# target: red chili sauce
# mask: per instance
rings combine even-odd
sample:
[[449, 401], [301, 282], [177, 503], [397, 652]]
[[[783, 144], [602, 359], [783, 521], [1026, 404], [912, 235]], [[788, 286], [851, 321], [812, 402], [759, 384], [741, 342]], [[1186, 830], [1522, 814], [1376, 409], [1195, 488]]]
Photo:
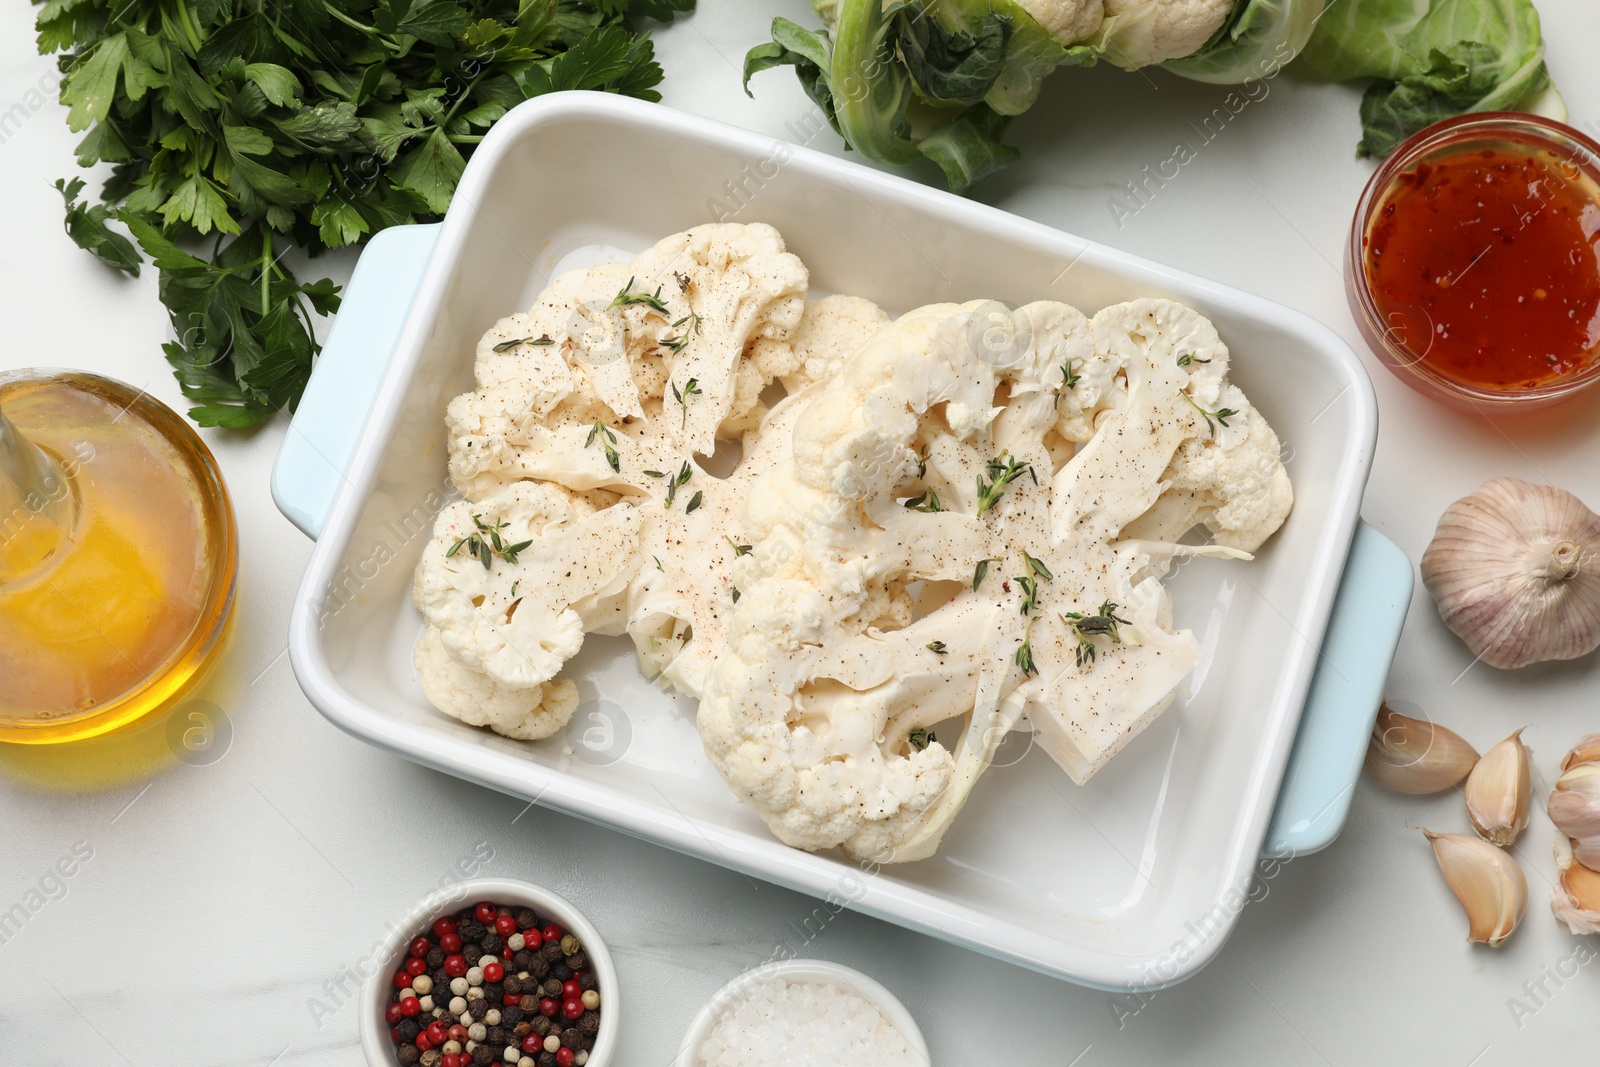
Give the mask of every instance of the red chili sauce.
[[1600, 213], [1595, 188], [1579, 170], [1540, 151], [1509, 144], [1502, 148], [1478, 147], [1422, 162], [1399, 176], [1365, 236], [1368, 284], [1379, 311], [1399, 342], [1433, 371], [1463, 383], [1501, 391], [1541, 387], [1586, 367], [1600, 355]]

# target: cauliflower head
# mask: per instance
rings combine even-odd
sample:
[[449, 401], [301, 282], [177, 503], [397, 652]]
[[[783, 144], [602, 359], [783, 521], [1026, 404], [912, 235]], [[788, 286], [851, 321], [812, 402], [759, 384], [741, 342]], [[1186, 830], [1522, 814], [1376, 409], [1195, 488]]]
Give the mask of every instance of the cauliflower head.
[[1203, 316], [1170, 301], [1138, 301], [1104, 310], [1091, 321], [1067, 305], [1043, 301], [1013, 310], [993, 301], [923, 307], [882, 328], [845, 361], [836, 377], [798, 397], [790, 461], [760, 474], [750, 487], [745, 526], [753, 551], [733, 562], [734, 581], [744, 592], [728, 623], [728, 648], [706, 679], [699, 722], [707, 753], [732, 788], [791, 845], [886, 862], [922, 859], [935, 850], [1007, 731], [1026, 715], [1045, 750], [1080, 784], [1164, 709], [1200, 654], [1193, 634], [1172, 629], [1170, 601], [1160, 580], [1179, 555], [1246, 556], [1219, 536], [1214, 546], [1182, 547], [1175, 539], [1204, 519], [1252, 549], [1288, 514], [1287, 480], [1264, 470], [1260, 500], [1228, 476], [1270, 454], [1248, 403], [1225, 379], [1228, 352]]
[[1094, 40], [1110, 62], [1129, 70], [1191, 55], [1200, 50], [1227, 22], [1234, 9], [1234, 0], [1104, 0], [1104, 19]]
[[503, 736], [520, 740], [540, 740], [564, 730], [579, 702], [576, 684], [568, 680], [556, 680], [527, 687], [510, 687], [488, 675], [468, 668], [448, 653], [438, 629], [429, 626], [413, 650], [413, 660], [426, 696], [436, 708], [472, 726], [487, 726]]

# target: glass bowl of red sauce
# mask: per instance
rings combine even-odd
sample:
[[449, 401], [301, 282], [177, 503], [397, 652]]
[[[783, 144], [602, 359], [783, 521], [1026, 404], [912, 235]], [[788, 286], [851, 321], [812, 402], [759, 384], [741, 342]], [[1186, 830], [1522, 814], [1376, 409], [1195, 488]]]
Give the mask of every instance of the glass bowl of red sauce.
[[1513, 111], [1459, 116], [1427, 127], [1400, 145], [1368, 182], [1353, 219], [1345, 267], [1348, 295], [1357, 324], [1374, 352], [1403, 380], [1424, 393], [1470, 410], [1527, 409], [1553, 404], [1600, 380], [1600, 145], [1562, 123]]

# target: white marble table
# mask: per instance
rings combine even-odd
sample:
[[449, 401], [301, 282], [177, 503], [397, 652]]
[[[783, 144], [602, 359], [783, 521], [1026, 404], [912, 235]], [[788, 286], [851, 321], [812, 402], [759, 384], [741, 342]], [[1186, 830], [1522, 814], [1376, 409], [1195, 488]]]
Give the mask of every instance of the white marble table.
[[[358, 1063], [355, 1010], [340, 991], [340, 974], [457, 861], [492, 849], [486, 872], [531, 878], [571, 897], [609, 934], [630, 998], [621, 1064], [665, 1067], [690, 1016], [715, 988], [783, 943], [869, 971], [897, 992], [921, 1021], [938, 1064], [1080, 1064], [1524, 1064], [1589, 1055], [1600, 980], [1596, 943], [1558, 931], [1546, 908], [1551, 829], [1541, 811], [1520, 844], [1533, 898], [1524, 928], [1499, 952], [1474, 947], [1413, 823], [1464, 829], [1457, 799], [1406, 800], [1362, 781], [1343, 837], [1327, 851], [1283, 866], [1208, 970], [1140, 1005], [1054, 981], [848, 912], [808, 935], [808, 899], [487, 791], [372, 750], [327, 725], [300, 694], [283, 651], [287, 614], [310, 545], [271, 505], [267, 476], [285, 425], [281, 419], [251, 433], [206, 432], [237, 501], [244, 562], [239, 618], [225, 666], [207, 688], [232, 732], [228, 750], [210, 765], [142, 763], [141, 751], [166, 752], [159, 736], [113, 751], [0, 752], [0, 911], [43, 888], [36, 913], [0, 945], [0, 1063], [318, 1067]], [[1225, 93], [1167, 76], [1099, 70], [1058, 74], [1013, 132], [1025, 162], [982, 187], [982, 198], [1032, 218], [1259, 293], [1317, 316], [1359, 347], [1337, 267], [1350, 214], [1369, 167], [1353, 158], [1358, 90], [1283, 75], [1120, 226], [1110, 198], [1185, 141]], [[30, 97], [55, 68], [33, 52], [29, 4], [0, 5], [0, 115], [21, 102], [27, 117], [0, 132], [0, 268], [7, 339], [0, 366], [72, 366], [114, 375], [182, 406], [158, 347], [166, 329], [153, 275], [124, 281], [64, 237], [53, 179], [74, 173], [73, 143], [52, 93]], [[1553, 481], [1600, 505], [1600, 391], [1535, 419], [1495, 424], [1426, 403], [1369, 359], [1384, 423], [1364, 516], [1416, 559], [1446, 504], [1493, 475]], [[1600, 659], [1507, 675], [1475, 666], [1421, 594], [1412, 609], [1388, 692], [1427, 708], [1484, 747], [1523, 724], [1545, 775], [1576, 736], [1600, 728]], [[754, 101], [739, 92], [737, 66], [774, 12], [809, 19], [805, 0], [702, 0], [699, 16], [659, 33], [668, 104], [778, 136], [810, 108], [787, 72], [761, 76]], [[1600, 123], [1599, 17], [1588, 0], [1542, 0], [1552, 65], [1578, 124]], [[75, 848], [92, 855], [57, 883], [50, 874]], [[334, 256], [327, 269], [344, 278], [352, 260]], [[830, 131], [811, 144], [838, 151]]]

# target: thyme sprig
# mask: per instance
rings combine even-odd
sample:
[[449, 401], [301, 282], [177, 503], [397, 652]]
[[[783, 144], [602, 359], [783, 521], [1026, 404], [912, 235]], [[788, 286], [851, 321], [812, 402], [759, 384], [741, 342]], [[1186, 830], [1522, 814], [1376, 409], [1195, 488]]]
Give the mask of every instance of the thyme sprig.
[[919, 751], [926, 749], [929, 744], [936, 742], [936, 737], [934, 732], [926, 728], [918, 728], [910, 733], [908, 739], [909, 743], [914, 750]]
[[620, 457], [614, 445], [617, 439], [616, 433], [599, 420], [595, 420], [585, 442], [584, 448], [591, 447], [598, 439], [601, 444], [608, 464], [614, 472], [620, 473]]
[[747, 544], [738, 544], [729, 536], [725, 535], [725, 539], [734, 550], [736, 557], [747, 555], [752, 552], [754, 546]]
[[904, 502], [903, 506], [908, 509], [925, 513], [935, 513], [943, 510], [942, 504], [936, 492], [930, 489], [915, 497], [910, 498]]
[[1130, 621], [1117, 616], [1118, 604], [1106, 600], [1093, 615], [1076, 612], [1062, 613], [1061, 618], [1076, 634], [1079, 642], [1076, 654], [1076, 665], [1081, 668], [1087, 664], [1092, 665], [1096, 658], [1097, 648], [1089, 638], [1107, 635], [1113, 644], [1121, 642], [1118, 625], [1129, 625]]
[[1208, 358], [1200, 358], [1191, 353], [1179, 357], [1177, 361], [1177, 366], [1188, 366], [1192, 364], [1208, 364], [1213, 361]]
[[1081, 374], [1073, 372], [1073, 361], [1069, 359], [1061, 365], [1062, 382], [1056, 391], [1056, 400], [1057, 406], [1067, 391], [1072, 390], [1081, 379]]
[[620, 290], [607, 307], [614, 308], [641, 305], [665, 316], [669, 313], [668, 307], [660, 298], [661, 286], [658, 285], [654, 294], [631, 292], [636, 278], [631, 276], [628, 283]]
[[978, 591], [987, 574], [989, 564], [993, 562], [998, 562], [998, 558], [990, 557], [977, 562], [974, 573], [973, 584], [974, 593]]
[[1200, 413], [1207, 423], [1210, 438], [1216, 437], [1216, 425], [1219, 424], [1226, 429], [1229, 425], [1228, 418], [1236, 416], [1240, 413], [1232, 408], [1223, 407], [1213, 411], [1209, 411], [1200, 406], [1187, 392], [1179, 392], [1196, 411]]
[[980, 516], [995, 506], [1004, 494], [1006, 487], [1027, 471], [1037, 484], [1037, 478], [1030, 463], [1002, 456], [989, 460], [986, 467], [990, 479], [987, 483], [982, 476], [977, 477], [978, 512]]
[[925, 647], [930, 651], [937, 655], [945, 655], [947, 652], [947, 647], [945, 642], [941, 640], [936, 640], [928, 643]]
[[1053, 575], [1042, 561], [1030, 555], [1024, 550], [1022, 554], [1030, 574], [1046, 580], [1053, 580]]
[[1037, 604], [1038, 586], [1036, 579], [1026, 576], [1017, 576], [1012, 579], [1023, 590], [1024, 598], [1020, 609], [1021, 613], [1027, 615], [1031, 613]]
[[676, 354], [682, 351], [692, 337], [700, 333], [703, 320], [701, 315], [692, 311], [688, 314], [671, 323], [671, 329], [681, 329], [680, 333], [670, 338], [663, 337], [657, 342], [660, 346]]
[[523, 344], [535, 346], [550, 346], [556, 342], [546, 333], [537, 338], [525, 337], [512, 339], [498, 343], [492, 347], [492, 351], [497, 354], [504, 353]]
[[688, 461], [684, 461], [679, 471], [667, 481], [668, 489], [665, 505], [669, 509], [674, 501], [677, 490], [689, 481], [693, 472]]
[[674, 383], [669, 383], [674, 398], [681, 406], [683, 415], [681, 428], [686, 429], [688, 401], [693, 396], [702, 394], [696, 378], [690, 377], [681, 389]]
[[1018, 668], [1022, 670], [1025, 676], [1037, 673], [1031, 646], [1031, 627], [1034, 620], [1030, 619], [1024, 631], [1024, 638], [1014, 655], [1014, 662]]
[[531, 539], [508, 545], [500, 535], [509, 525], [503, 520], [498, 520], [492, 525], [484, 523], [481, 516], [474, 514], [472, 518], [475, 526], [475, 532], [456, 541], [446, 553], [447, 558], [455, 557], [464, 547], [469, 556], [478, 559], [487, 571], [492, 569], [493, 559], [497, 557], [510, 564], [516, 564], [519, 553], [533, 543]]

